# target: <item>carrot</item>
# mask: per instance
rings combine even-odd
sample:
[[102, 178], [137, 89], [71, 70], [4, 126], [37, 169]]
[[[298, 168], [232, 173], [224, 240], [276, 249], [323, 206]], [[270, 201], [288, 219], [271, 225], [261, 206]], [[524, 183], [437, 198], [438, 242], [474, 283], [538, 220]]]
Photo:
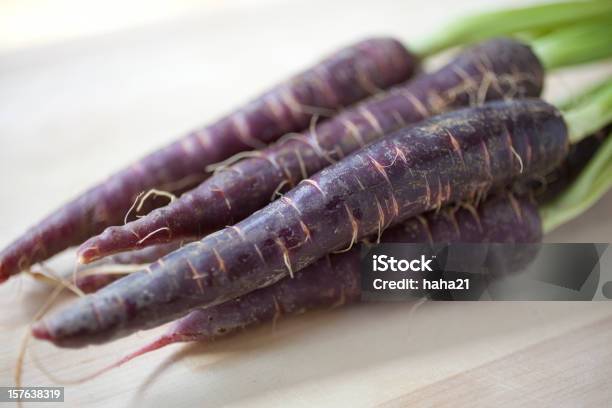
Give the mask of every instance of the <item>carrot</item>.
[[504, 186], [517, 178], [548, 173], [566, 154], [568, 141], [567, 128], [559, 112], [542, 100], [526, 100], [488, 103], [481, 107], [450, 112], [393, 133], [305, 180], [287, 194], [241, 222], [186, 246], [161, 259], [144, 270], [130, 275], [36, 323], [32, 330], [37, 338], [50, 340], [61, 346], [77, 347], [101, 342], [173, 320], [198, 307], [212, 306], [273, 283], [306, 267], [332, 250], [347, 250], [364, 237], [381, 234], [386, 228], [403, 220], [452, 202], [472, 200], [493, 188]]
[[142, 264], [154, 262], [160, 258], [178, 249], [188, 243], [189, 241], [176, 241], [149, 247], [138, 250], [121, 253], [112, 256], [100, 261], [100, 265], [107, 264]]
[[[141, 355], [174, 343], [196, 341], [210, 342], [227, 335], [232, 334], [251, 326], [275, 322], [283, 316], [299, 314], [322, 308], [335, 308], [359, 302], [361, 297], [360, 267], [362, 244], [358, 244], [349, 251], [339, 254], [329, 254], [296, 274], [293, 279], [285, 278], [275, 284], [252, 292], [214, 307], [196, 309], [170, 326], [166, 332], [148, 344], [102, 370], [98, 374], [123, 364]], [[542, 234], [541, 222], [536, 205], [527, 196], [519, 197], [506, 192], [491, 196], [476, 206], [446, 207], [440, 211], [433, 211], [411, 219], [386, 231], [380, 239], [384, 242], [422, 243], [426, 242], [445, 243], [462, 242], [479, 243], [494, 242], [525, 243], [540, 242]]]
[[378, 95], [301, 135], [293, 137], [254, 154], [252, 158], [237, 163], [212, 177], [168, 206], [156, 210], [145, 217], [122, 226], [108, 228], [100, 235], [92, 238], [80, 246], [78, 253], [81, 262], [86, 263], [114, 253], [178, 239], [200, 237], [225, 226], [233, 224], [266, 205], [280, 190], [289, 188], [333, 162], [396, 129], [440, 112], [463, 106], [506, 97], [538, 96], [542, 89], [543, 69], [529, 47], [509, 39], [498, 39], [490, 41], [464, 52], [444, 67], [433, 73], [421, 76], [409, 83], [395, 88], [383, 95]]
[[75, 286], [85, 293], [92, 293], [122, 277], [130, 273], [141, 269], [148, 264], [153, 262], [181, 247], [186, 243], [181, 241], [176, 241], [168, 243], [156, 245], [138, 250], [121, 253], [93, 263], [89, 267], [77, 272], [74, 281]]
[[129, 273], [140, 270], [142, 267], [146, 267], [146, 264], [135, 264], [133, 268], [129, 265], [114, 265], [116, 266], [120, 266], [121, 268], [112, 267], [112, 266], [101, 268], [94, 271], [87, 270], [77, 273], [74, 280], [74, 285], [84, 293], [86, 294], [95, 292], [100, 289], [125, 276]]
[[311, 120], [313, 112], [336, 110], [353, 103], [381, 89], [406, 80], [415, 71], [416, 59], [398, 41], [388, 38], [372, 38], [342, 49], [313, 67], [263, 94], [251, 102], [210, 125], [190, 133], [172, 144], [147, 156], [112, 176], [54, 212], [29, 230], [0, 253], [0, 282], [40, 261], [44, 260], [102, 231], [106, 226], [121, 224], [126, 213], [140, 192], [155, 188], [180, 193], [199, 184], [207, 175], [205, 166], [221, 161], [241, 151], [264, 146], [286, 133], [303, 130]]

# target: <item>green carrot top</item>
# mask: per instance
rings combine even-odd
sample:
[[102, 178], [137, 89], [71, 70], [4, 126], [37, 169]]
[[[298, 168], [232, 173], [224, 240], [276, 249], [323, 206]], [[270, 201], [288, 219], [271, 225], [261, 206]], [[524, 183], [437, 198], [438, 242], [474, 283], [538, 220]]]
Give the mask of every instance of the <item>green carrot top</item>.
[[612, 17], [612, 2], [605, 0], [592, 0], [588, 1], [567, 1], [542, 4], [520, 8], [514, 8], [482, 13], [464, 17], [448, 24], [440, 24], [444, 29], [433, 33], [423, 39], [420, 43], [416, 43], [413, 49], [422, 56], [426, 57], [455, 46], [462, 45], [497, 36], [503, 36], [520, 33], [527, 33], [532, 36], [565, 28], [569, 25], [579, 24], [590, 24], [597, 20], [605, 20], [610, 21]]

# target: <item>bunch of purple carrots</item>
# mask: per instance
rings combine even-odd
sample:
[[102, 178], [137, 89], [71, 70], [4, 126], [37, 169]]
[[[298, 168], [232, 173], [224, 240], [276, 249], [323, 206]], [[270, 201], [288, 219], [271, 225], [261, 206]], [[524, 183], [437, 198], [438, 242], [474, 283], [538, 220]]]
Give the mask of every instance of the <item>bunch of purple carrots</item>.
[[[370, 38], [345, 47], [208, 126], [196, 130], [118, 172], [49, 215], [0, 252], [0, 282], [76, 245], [79, 264], [89, 264], [70, 277], [70, 285], [87, 294], [32, 324], [32, 335], [65, 348], [103, 343], [173, 321], [167, 333], [114, 365], [174, 342], [210, 340], [256, 324], [275, 321], [281, 315], [351, 304], [360, 301], [360, 247], [376, 242], [433, 243], [468, 242], [472, 243], [539, 242], [544, 234], [584, 212], [612, 186], [612, 142], [608, 136], [612, 113], [612, 80], [608, 79], [569, 101], [555, 106], [540, 98], [548, 71], [612, 57], [612, 2], [585, 0], [490, 12], [467, 17], [409, 49], [395, 38]], [[432, 55], [453, 49], [449, 62], [439, 69], [423, 72], [420, 64]], [[151, 199], [157, 196], [167, 197], [167, 205]]]

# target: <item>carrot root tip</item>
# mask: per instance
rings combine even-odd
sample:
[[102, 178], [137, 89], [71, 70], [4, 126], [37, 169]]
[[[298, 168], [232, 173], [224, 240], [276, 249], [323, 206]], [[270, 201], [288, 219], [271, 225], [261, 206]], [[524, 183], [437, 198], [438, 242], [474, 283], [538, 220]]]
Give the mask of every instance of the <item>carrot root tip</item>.
[[51, 334], [45, 324], [41, 321], [40, 321], [33, 324], [31, 330], [33, 336], [38, 339], [43, 340], [52, 341], [53, 339], [52, 335]]
[[93, 262], [101, 257], [99, 249], [94, 246], [90, 246], [92, 247], [87, 247], [79, 249], [77, 256], [79, 264], [87, 264]]

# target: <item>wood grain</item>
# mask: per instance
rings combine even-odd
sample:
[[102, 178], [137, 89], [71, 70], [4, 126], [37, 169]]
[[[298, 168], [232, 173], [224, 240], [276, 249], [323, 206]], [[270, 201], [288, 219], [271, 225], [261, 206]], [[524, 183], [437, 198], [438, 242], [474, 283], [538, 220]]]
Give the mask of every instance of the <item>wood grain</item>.
[[609, 385], [612, 374], [612, 350], [609, 346], [612, 341], [612, 318], [606, 318], [588, 325], [574, 329], [561, 335], [515, 352], [491, 362], [429, 385], [411, 393], [379, 405], [381, 408], [430, 406], [443, 407], [468, 406], [473, 407], [523, 407], [527, 406], [550, 407], [575, 407], [579, 406], [602, 407], [612, 405], [612, 390]]

